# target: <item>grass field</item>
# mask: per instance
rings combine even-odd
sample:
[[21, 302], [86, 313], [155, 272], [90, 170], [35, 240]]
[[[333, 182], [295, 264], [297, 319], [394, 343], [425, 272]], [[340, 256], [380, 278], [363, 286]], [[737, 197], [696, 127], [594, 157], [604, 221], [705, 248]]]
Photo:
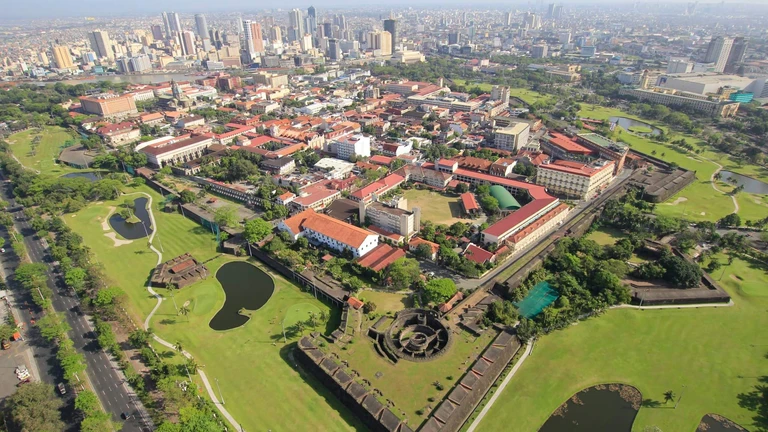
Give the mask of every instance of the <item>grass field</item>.
[[313, 312], [318, 320], [321, 309], [315, 304], [307, 302], [305, 303], [298, 303], [290, 307], [286, 312], [282, 322], [283, 328], [287, 329], [293, 326], [298, 322], [306, 322], [310, 317]]
[[361, 300], [367, 303], [371, 302], [377, 305], [376, 312], [380, 313], [395, 312], [399, 311], [405, 308], [412, 307], [412, 302], [408, 295], [388, 292], [367, 290], [360, 293], [358, 296]]
[[[130, 244], [115, 246], [115, 242], [104, 234], [112, 232], [103, 230], [102, 223], [110, 212], [110, 206], [117, 206], [126, 199], [124, 195], [116, 200], [90, 205], [76, 214], [63, 216], [65, 221], [72, 229], [83, 237], [85, 244], [89, 246], [97, 259], [103, 266], [113, 286], [121, 287], [126, 293], [130, 301], [126, 303], [126, 308], [136, 323], [142, 323], [157, 301], [146, 291], [146, 284], [151, 270], [157, 265], [157, 255], [148, 249], [146, 239], [133, 240]], [[189, 252], [200, 261], [204, 261], [217, 255], [214, 236], [194, 222], [176, 213], [169, 214], [157, 210], [157, 204], [163, 198], [148, 187], [144, 186], [139, 188], [126, 188], [126, 193], [141, 192], [151, 195], [153, 202], [153, 212], [158, 231], [154, 244], [158, 251], [162, 245], [164, 260]], [[141, 195], [128, 195], [135, 198]]]
[[[223, 332], [212, 331], [207, 323], [224, 303], [224, 293], [215, 276], [178, 291], [175, 295], [177, 305], [190, 301], [191, 310], [187, 317], [177, 316], [172, 302], [164, 301], [151, 323], [156, 334], [173, 343], [179, 341], [204, 369], [211, 381], [217, 380], [227, 409], [240, 422], [245, 430], [319, 430], [332, 430], [337, 431], [363, 429], [348, 411], [314, 378], [301, 374], [294, 366], [291, 354], [298, 336], [289, 334], [288, 344], [283, 344], [282, 322], [308, 318], [308, 312], [330, 311], [328, 307], [262, 266], [275, 279], [275, 292], [264, 306], [250, 315], [251, 319], [243, 326]], [[222, 256], [206, 264], [212, 274], [233, 257]], [[338, 317], [334, 318], [329, 326], [338, 325]], [[324, 332], [326, 327], [317, 327]]]
[[[39, 171], [44, 174], [63, 175], [76, 170], [65, 165], [59, 165], [55, 161], [60, 153], [65, 142], [74, 140], [66, 129], [56, 126], [45, 126], [42, 132], [32, 129], [11, 135], [8, 140], [11, 144], [11, 148], [13, 153], [25, 167]], [[40, 135], [42, 138], [34, 151], [32, 148], [32, 141], [36, 135]]]
[[450, 225], [458, 221], [473, 223], [472, 219], [463, 217], [463, 212], [459, 197], [454, 194], [446, 195], [430, 190], [425, 190], [411, 189], [405, 191], [404, 195], [407, 200], [408, 210], [418, 206], [421, 210], [421, 216], [422, 220], [428, 220], [437, 224], [445, 224]]
[[[372, 340], [365, 335], [356, 335], [345, 351], [332, 344], [328, 344], [328, 349], [338, 354], [340, 358], [349, 361], [349, 367], [359, 372], [361, 376], [371, 381], [372, 385], [383, 393], [382, 401], [389, 399], [395, 402], [394, 413], [400, 415], [404, 412], [409, 425], [414, 429], [426, 419], [431, 411], [428, 407], [437, 408], [441, 400], [456, 384], [477, 356], [491, 341], [495, 333], [489, 331], [477, 338], [463, 331], [458, 334], [453, 333], [454, 340], [449, 352], [441, 357], [425, 363], [401, 361], [394, 365], [376, 352]], [[443, 387], [442, 391], [437, 389], [435, 382], [439, 382]], [[423, 410], [422, 415], [417, 414], [417, 410]], [[372, 323], [362, 325], [364, 329]]]
[[[729, 291], [735, 303], [733, 307], [669, 310], [646, 310], [614, 309], [601, 316], [543, 337], [536, 344], [533, 356], [529, 358], [506, 388], [481, 425], [479, 430], [496, 431], [533, 431], [540, 427], [557, 407], [579, 390], [600, 383], [620, 382], [635, 386], [640, 390], [646, 403], [640, 410], [632, 430], [640, 431], [647, 426], [656, 426], [665, 431], [694, 431], [703, 414], [718, 413], [751, 430], [762, 430], [768, 426], [757, 413], [739, 405], [739, 395], [751, 392], [768, 370], [768, 336], [763, 330], [768, 323], [768, 270], [759, 264], [735, 259], [733, 264], [715, 272], [714, 276]], [[684, 391], [684, 396], [676, 410], [663, 407], [664, 392], [671, 390], [680, 395]]]
[[595, 230], [589, 234], [587, 238], [594, 241], [600, 245], [612, 245], [618, 240], [622, 238], [626, 237], [626, 235], [620, 231], [612, 228], [607, 227], [603, 227]]
[[[510, 96], [518, 98], [529, 104], [532, 104], [539, 101], [551, 101], [554, 97], [550, 95], [522, 88], [510, 88]], [[481, 91], [490, 93], [493, 85], [488, 83], [483, 83], [467, 82], [466, 80], [458, 79], [451, 80], [458, 85], [463, 85], [468, 88], [479, 87]]]

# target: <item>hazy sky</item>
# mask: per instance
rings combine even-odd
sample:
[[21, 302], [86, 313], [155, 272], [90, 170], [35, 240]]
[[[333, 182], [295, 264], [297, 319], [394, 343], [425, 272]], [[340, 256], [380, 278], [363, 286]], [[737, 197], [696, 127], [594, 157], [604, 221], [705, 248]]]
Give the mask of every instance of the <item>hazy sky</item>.
[[[136, 15], [151, 15], [158, 14], [162, 11], [176, 11], [181, 13], [241, 11], [246, 12], [266, 8], [271, 3], [255, 0], [129, 0], [125, 1], [83, 0], [68, 1], [64, 0], [0, 0], [0, 19], [28, 19], [58, 17]], [[482, 0], [478, 2], [467, 0], [389, 0], [385, 4], [401, 6], [428, 6], [460, 7], [469, 3], [475, 8], [479, 8], [481, 3], [487, 6], [523, 9], [545, 5], [555, 0], [514, 1], [500, 0]], [[381, 9], [384, 4], [379, 0], [290, 0], [279, 4], [284, 9], [289, 9], [294, 7], [305, 8], [312, 5], [320, 9], [324, 7], [358, 7], [368, 5]], [[672, 3], [684, 3], [688, 0], [601, 0], [597, 1], [575, 0], [556, 1], [563, 4], [607, 3], [613, 5], [624, 3], [649, 3], [661, 5]], [[726, 3], [760, 3], [766, 0], [726, 0]]]

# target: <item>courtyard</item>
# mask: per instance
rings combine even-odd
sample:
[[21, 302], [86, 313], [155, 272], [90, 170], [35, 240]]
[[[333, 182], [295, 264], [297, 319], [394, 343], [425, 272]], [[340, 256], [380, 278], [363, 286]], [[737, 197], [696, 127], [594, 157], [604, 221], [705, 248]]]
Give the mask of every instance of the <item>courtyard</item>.
[[442, 193], [427, 189], [412, 189], [404, 191], [404, 195], [407, 200], [408, 210], [412, 210], [413, 206], [421, 208], [421, 216], [422, 220], [428, 220], [436, 224], [443, 224], [450, 225], [456, 222], [460, 222], [476, 224], [480, 224], [486, 220], [484, 216], [473, 219], [465, 217], [459, 196], [453, 193]]

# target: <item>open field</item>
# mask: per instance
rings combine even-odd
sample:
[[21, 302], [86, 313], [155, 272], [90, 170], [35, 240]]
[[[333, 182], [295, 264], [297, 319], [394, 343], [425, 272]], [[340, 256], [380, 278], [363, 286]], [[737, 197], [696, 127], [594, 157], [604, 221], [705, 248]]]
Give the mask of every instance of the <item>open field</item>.
[[[234, 258], [223, 255], [207, 264], [212, 275], [206, 280], [180, 290], [174, 296], [177, 304], [189, 302], [191, 310], [187, 317], [177, 315], [172, 301], [164, 301], [151, 323], [156, 334], [173, 343], [180, 341], [186, 351], [190, 352], [203, 367], [212, 383], [217, 382], [227, 409], [240, 422], [245, 430], [362, 430], [356, 419], [314, 378], [299, 372], [294, 366], [291, 354], [298, 336], [289, 334], [288, 344], [283, 344], [282, 322], [305, 317], [292, 309], [298, 308], [307, 315], [309, 311], [330, 311], [327, 306], [254, 261], [249, 261], [271, 274], [275, 282], [275, 292], [262, 308], [249, 314], [251, 319], [244, 325], [231, 330], [218, 332], [211, 329], [207, 324], [223, 304], [225, 295], [214, 275], [221, 266]], [[334, 317], [328, 326], [338, 325], [338, 314], [330, 313]], [[325, 327], [317, 327], [321, 331], [326, 331]], [[220, 392], [215, 384], [213, 390]]]
[[609, 227], [602, 227], [595, 230], [588, 235], [587, 238], [594, 241], [600, 245], [613, 245], [618, 240], [622, 238], [626, 237], [626, 235], [620, 231]]
[[[361, 376], [371, 381], [372, 385], [383, 393], [382, 401], [389, 399], [395, 402], [394, 412], [400, 416], [404, 412], [410, 426], [414, 429], [426, 419], [431, 411], [428, 407], [434, 409], [473, 363], [478, 354], [490, 343], [496, 333], [489, 330], [477, 338], [463, 331], [458, 334], [453, 333], [453, 344], [442, 357], [423, 363], [401, 360], [395, 365], [378, 354], [373, 345], [373, 341], [364, 334], [356, 334], [352, 343], [343, 350], [332, 344], [328, 344], [328, 350], [337, 353], [341, 359], [349, 360], [349, 367], [359, 372]], [[436, 381], [443, 385], [443, 390], [437, 390]], [[367, 328], [372, 322], [363, 323], [363, 330]], [[417, 414], [417, 410], [424, 410], [422, 415]]]
[[421, 216], [422, 220], [428, 220], [437, 224], [445, 224], [450, 225], [458, 221], [472, 223], [477, 223], [471, 219], [463, 217], [463, 212], [459, 196], [454, 194], [446, 195], [430, 190], [425, 190], [411, 189], [404, 191], [404, 195], [407, 200], [408, 210], [418, 206], [421, 210]]
[[[539, 101], [549, 101], [555, 98], [553, 96], [531, 90], [520, 88], [510, 88], [510, 96], [518, 98], [529, 104], [532, 104]], [[479, 87], [484, 92], [490, 93], [493, 85], [488, 83], [483, 83], [467, 82], [467, 80], [459, 79], [453, 79], [452, 81], [459, 85], [463, 85], [468, 88]]]
[[[63, 128], [56, 126], [46, 126], [41, 133], [35, 129], [31, 129], [11, 135], [8, 140], [11, 144], [12, 152], [25, 167], [39, 171], [44, 174], [63, 175], [76, 170], [65, 165], [58, 165], [55, 161], [62, 149], [65, 142], [69, 140], [74, 141], [71, 135]], [[42, 137], [33, 152], [32, 145], [32, 141], [36, 135], [40, 135]]]
[[397, 312], [405, 308], [413, 307], [411, 300], [407, 294], [402, 294], [380, 291], [367, 290], [360, 293], [356, 296], [366, 303], [373, 303], [377, 305], [376, 312], [384, 314], [388, 312]]
[[[157, 255], [148, 248], [146, 239], [133, 240], [126, 244], [115, 246], [115, 241], [105, 235], [113, 232], [117, 239], [124, 240], [111, 229], [104, 231], [102, 224], [106, 219], [111, 207], [120, 205], [128, 196], [124, 195], [114, 201], [108, 201], [98, 204], [92, 204], [73, 215], [66, 215], [62, 218], [72, 229], [83, 237], [85, 244], [89, 246], [99, 262], [103, 264], [106, 273], [114, 286], [122, 288], [129, 298], [126, 308], [135, 322], [142, 323], [157, 301], [146, 291], [146, 284], [151, 270], [157, 265]], [[204, 261], [216, 255], [215, 237], [211, 233], [192, 221], [176, 213], [165, 213], [157, 210], [157, 204], [163, 198], [148, 187], [143, 186], [139, 188], [126, 188], [125, 193], [142, 192], [150, 195], [153, 200], [153, 210], [158, 231], [154, 243], [157, 249], [163, 248], [163, 256], [165, 261], [189, 251], [197, 260]], [[142, 195], [127, 195], [138, 198]]]
[[[727, 290], [733, 297], [736, 306], [713, 308], [653, 310], [614, 309], [599, 317], [586, 320], [568, 328], [543, 337], [537, 341], [534, 354], [521, 368], [482, 423], [479, 430], [498, 431], [536, 431], [557, 407], [579, 390], [600, 383], [620, 382], [635, 386], [641, 391], [645, 402], [632, 429], [640, 432], [645, 426], [656, 426], [665, 431], [693, 431], [704, 414], [715, 413], [725, 416], [750, 430], [763, 430], [767, 425], [765, 419], [739, 403], [739, 395], [751, 392], [765, 373], [768, 362], [764, 356], [768, 350], [768, 335], [761, 331], [768, 323], [765, 311], [768, 306], [768, 269], [757, 264], [736, 259], [732, 264], [714, 275]], [[671, 390], [680, 395], [684, 391], [684, 396], [676, 411], [663, 404], [664, 392]]]

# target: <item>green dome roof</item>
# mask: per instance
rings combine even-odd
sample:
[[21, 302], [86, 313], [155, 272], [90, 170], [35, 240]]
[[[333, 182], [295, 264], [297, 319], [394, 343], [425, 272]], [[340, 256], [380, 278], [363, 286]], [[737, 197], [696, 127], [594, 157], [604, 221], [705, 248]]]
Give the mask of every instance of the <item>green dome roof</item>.
[[494, 185], [490, 187], [490, 195], [497, 199], [499, 203], [499, 207], [503, 210], [515, 210], [520, 209], [521, 206], [517, 200], [512, 196], [510, 192], [503, 187], [499, 185]]

